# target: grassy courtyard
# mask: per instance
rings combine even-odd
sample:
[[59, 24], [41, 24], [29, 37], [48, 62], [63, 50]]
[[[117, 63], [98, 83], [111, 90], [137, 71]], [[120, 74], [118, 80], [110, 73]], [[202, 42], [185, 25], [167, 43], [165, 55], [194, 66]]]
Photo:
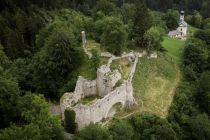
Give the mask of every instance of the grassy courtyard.
[[81, 103], [81, 104], [85, 105], [89, 105], [95, 101], [95, 100], [99, 99], [99, 96], [90, 96], [88, 97], [82, 98], [77, 104]]
[[129, 58], [121, 58], [123, 59], [114, 60], [111, 65], [111, 69], [112, 71], [116, 69], [120, 70], [119, 71], [122, 75], [122, 80], [127, 80], [129, 76], [131, 70], [133, 66], [133, 64], [127, 59]]

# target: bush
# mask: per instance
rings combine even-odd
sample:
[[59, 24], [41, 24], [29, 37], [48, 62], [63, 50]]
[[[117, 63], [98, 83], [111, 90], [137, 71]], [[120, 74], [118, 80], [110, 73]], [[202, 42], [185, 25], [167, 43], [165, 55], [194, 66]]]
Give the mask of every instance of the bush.
[[210, 43], [210, 30], [199, 30], [195, 32], [194, 37], [197, 38], [198, 38], [204, 41], [209, 45]]
[[76, 115], [74, 111], [70, 109], [66, 109], [64, 113], [65, 117], [64, 124], [65, 130], [70, 133], [75, 133], [77, 128], [77, 124], [75, 122], [75, 117]]
[[134, 136], [134, 132], [132, 127], [127, 121], [123, 120], [117, 120], [113, 122], [109, 130], [110, 130], [113, 136], [114, 140], [132, 140], [133, 136]]
[[99, 66], [100, 62], [100, 58], [99, 54], [97, 50], [93, 49], [92, 52], [92, 59], [91, 57], [92, 64], [92, 68], [93, 66], [96, 71]]
[[85, 128], [79, 132], [79, 133], [75, 135], [74, 140], [112, 140], [110, 135], [107, 130], [107, 129], [104, 128], [99, 126], [100, 125], [95, 124], [91, 124]]
[[208, 55], [207, 49], [206, 48], [206, 44], [202, 41], [198, 39], [191, 39], [187, 41], [186, 46], [184, 50], [183, 57], [183, 59], [184, 63], [183, 61], [184, 66], [193, 65], [194, 71], [200, 73], [206, 68], [207, 61]]
[[163, 48], [161, 44], [161, 43], [163, 40], [164, 31], [163, 30], [161, 27], [153, 27], [155, 26], [151, 27], [144, 35], [144, 39], [146, 43], [147, 41], [147, 51], [149, 52], [155, 50], [164, 50], [161, 48]]

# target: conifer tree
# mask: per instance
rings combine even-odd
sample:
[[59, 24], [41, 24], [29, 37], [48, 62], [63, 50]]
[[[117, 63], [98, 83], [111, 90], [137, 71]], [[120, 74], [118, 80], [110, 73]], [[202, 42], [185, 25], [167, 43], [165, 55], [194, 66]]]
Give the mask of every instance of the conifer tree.
[[144, 38], [145, 37], [143, 37], [145, 33], [151, 26], [151, 20], [149, 12], [144, 1], [145, 0], [136, 0], [135, 5], [136, 5], [134, 20], [134, 25], [132, 31], [132, 38], [134, 41], [136, 46], [139, 47], [146, 47], [145, 45]]

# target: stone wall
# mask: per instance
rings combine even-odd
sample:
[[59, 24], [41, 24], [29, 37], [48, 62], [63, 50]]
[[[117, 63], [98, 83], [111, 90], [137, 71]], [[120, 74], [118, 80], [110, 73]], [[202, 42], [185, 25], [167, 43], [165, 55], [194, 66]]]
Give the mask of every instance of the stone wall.
[[76, 84], [75, 91], [70, 93], [65, 93], [62, 97], [60, 103], [61, 101], [60, 107], [61, 105], [61, 110], [63, 118], [64, 118], [63, 113], [64, 112], [66, 108], [74, 106], [79, 100], [85, 97], [96, 95], [97, 95], [96, 82], [96, 80], [87, 80], [85, 79], [81, 76], [79, 76], [79, 77]]
[[111, 72], [110, 68], [106, 65], [104, 65], [100, 67], [97, 71], [97, 87], [98, 93], [100, 97], [103, 97], [113, 90], [113, 88], [117, 82], [121, 79], [121, 75], [118, 70], [116, 70], [112, 72]]
[[100, 121], [106, 118], [111, 117], [109, 114], [110, 111], [115, 104], [120, 103], [121, 103], [123, 107], [128, 107], [134, 104], [135, 102], [133, 95], [133, 89], [131, 83], [130, 83], [126, 81], [119, 87], [118, 87], [113, 91], [108, 94], [103, 98], [102, 99], [98, 99], [95, 103], [89, 106], [85, 105], [79, 105], [72, 109], [76, 112], [76, 122], [78, 122], [78, 128], [79, 130], [84, 127], [88, 125], [92, 122], [95, 123]]

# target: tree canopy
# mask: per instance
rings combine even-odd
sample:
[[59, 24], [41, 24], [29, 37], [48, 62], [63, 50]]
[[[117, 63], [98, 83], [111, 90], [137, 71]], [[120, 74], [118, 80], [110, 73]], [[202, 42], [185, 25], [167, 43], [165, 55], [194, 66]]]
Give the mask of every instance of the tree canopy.
[[69, 30], [55, 28], [52, 32], [48, 38], [47, 36], [44, 46], [40, 52], [36, 54], [33, 61], [34, 61], [34, 79], [35, 88], [36, 86], [38, 92], [43, 92], [46, 96], [51, 97], [59, 97], [59, 95], [55, 95], [58, 93], [58, 90], [64, 82], [66, 77], [72, 70], [80, 65], [83, 55], [81, 48], [76, 46], [76, 41], [73, 33]]
[[[179, 139], [190, 140], [210, 139], [210, 96], [209, 85], [210, 75], [209, 71], [210, 67], [210, 1], [206, 0], [108, 0], [0, 0], [0, 139], [5, 140], [9, 140], [13, 139], [20, 140], [24, 139], [39, 140], [63, 140], [65, 131], [76, 134], [71, 139], [86, 140], [131, 140], [140, 139], [145, 140], [149, 139], [154, 140], [175, 140]], [[133, 115], [123, 119], [114, 119], [104, 127], [98, 124], [91, 124], [79, 132], [76, 131], [75, 114], [74, 110], [65, 110], [65, 119], [62, 123], [60, 116], [54, 116], [49, 113], [49, 106], [48, 101], [52, 104], [57, 103], [64, 92], [69, 92], [74, 90], [78, 76], [80, 75], [82, 70], [86, 72], [90, 69], [95, 73], [102, 61], [107, 61], [107, 59], [102, 58], [99, 53], [103, 51], [107, 51], [119, 56], [124, 52], [132, 50], [139, 51], [147, 50], [150, 54], [150, 51], [155, 51], [172, 64], [180, 68], [182, 77], [178, 87], [175, 87], [173, 99], [166, 118], [161, 118], [150, 113], [133, 114]], [[187, 38], [183, 50], [181, 62], [178, 66], [164, 53], [161, 44], [167, 31], [178, 28], [179, 14], [179, 10], [184, 10], [187, 23], [193, 26], [189, 26], [189, 31], [196, 30], [194, 34]], [[92, 52], [93, 56], [89, 61], [81, 46], [81, 31], [85, 31], [87, 39], [87, 49]], [[152, 60], [152, 63], [159, 60]]]
[[117, 18], [113, 17], [106, 17], [103, 21], [103, 26], [104, 26], [102, 30], [103, 33], [101, 38], [101, 42], [104, 48], [110, 52], [111, 52], [117, 55], [121, 54], [121, 53], [123, 50], [124, 49], [127, 38], [128, 34], [127, 36], [126, 28], [123, 24], [121, 20]]

